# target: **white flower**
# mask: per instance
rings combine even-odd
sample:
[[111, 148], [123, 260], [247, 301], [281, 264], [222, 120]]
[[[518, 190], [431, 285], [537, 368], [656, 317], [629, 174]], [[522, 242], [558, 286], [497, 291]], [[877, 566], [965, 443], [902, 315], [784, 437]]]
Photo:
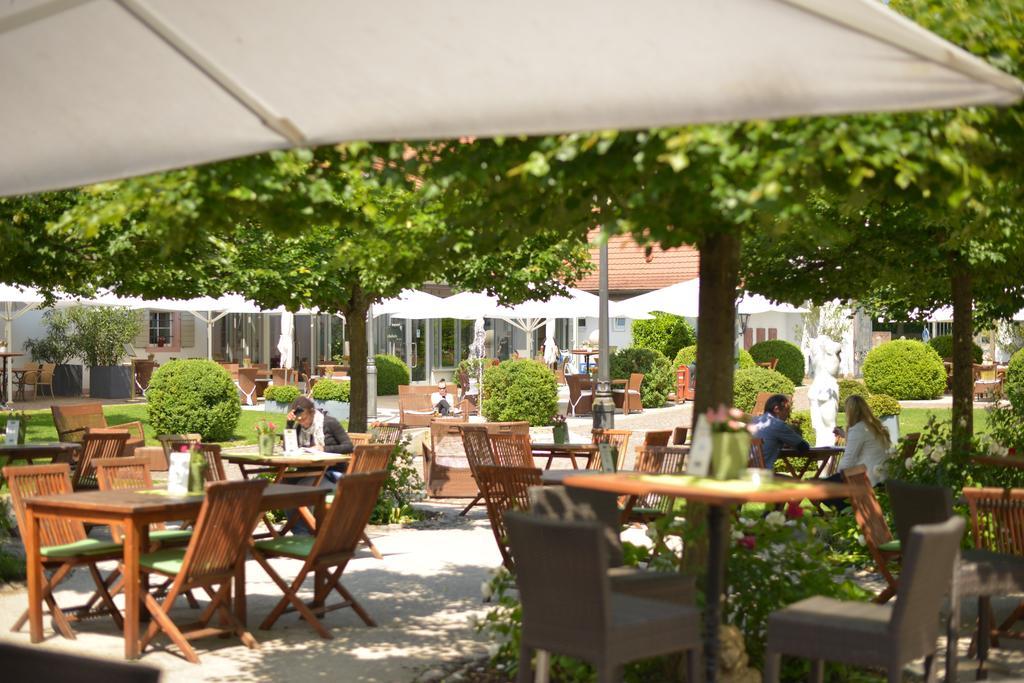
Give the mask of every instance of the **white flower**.
[[742, 539], [745, 535], [742, 531], [740, 531], [737, 529], [733, 529], [731, 534], [733, 540], [738, 540]]
[[857, 541], [859, 545], [864, 546], [866, 545], [866, 541], [864, 535], [862, 534], [858, 534], [857, 537]]
[[942, 460], [945, 455], [945, 449], [940, 446], [941, 445], [936, 445], [934, 449], [930, 452], [929, 456], [933, 462], [938, 463]]
[[494, 658], [498, 653], [501, 647], [501, 645], [497, 643], [491, 643], [487, 644], [487, 650], [489, 657]]
[[771, 512], [765, 517], [765, 521], [769, 526], [776, 527], [780, 527], [784, 525], [786, 520], [784, 513], [776, 510]]
[[904, 465], [907, 470], [911, 469], [913, 464], [913, 460], [912, 457], [907, 457], [904, 462]]
[[480, 588], [482, 597], [485, 601], [489, 600], [492, 596], [493, 592], [492, 587], [490, 581], [483, 581]]

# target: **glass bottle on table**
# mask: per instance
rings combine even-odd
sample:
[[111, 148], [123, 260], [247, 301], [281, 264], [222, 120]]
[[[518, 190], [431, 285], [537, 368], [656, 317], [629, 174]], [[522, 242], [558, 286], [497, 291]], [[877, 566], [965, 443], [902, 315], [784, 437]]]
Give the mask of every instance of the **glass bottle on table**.
[[189, 478], [188, 489], [189, 493], [203, 493], [206, 473], [208, 466], [207, 460], [201, 450], [196, 447], [192, 447], [191, 450], [189, 464]]

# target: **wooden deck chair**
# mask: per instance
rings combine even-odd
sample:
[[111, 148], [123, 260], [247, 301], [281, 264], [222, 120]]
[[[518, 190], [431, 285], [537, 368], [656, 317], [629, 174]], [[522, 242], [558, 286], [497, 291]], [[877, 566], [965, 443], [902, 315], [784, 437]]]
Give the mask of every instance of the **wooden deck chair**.
[[[683, 470], [691, 447], [655, 446], [645, 446], [639, 453], [634, 471], [652, 474], [680, 474]], [[673, 508], [675, 498], [659, 494], [649, 494], [640, 497], [630, 496], [623, 513], [623, 522], [641, 522], [646, 523], [663, 516]]]
[[144, 445], [145, 435], [143, 426], [140, 421], [135, 421], [113, 425], [108, 425], [100, 403], [89, 403], [59, 406], [51, 405], [51, 411], [59, 441], [81, 443], [85, 434], [92, 429], [103, 429], [112, 428], [129, 431], [130, 438], [126, 446], [126, 455], [131, 455], [135, 448]]
[[459, 515], [464, 516], [475, 506], [483, 502], [483, 496], [479, 481], [479, 467], [483, 465], [492, 465], [496, 464], [492, 451], [487, 429], [485, 425], [466, 425], [461, 427], [464, 450], [471, 473], [476, 482], [478, 492]]
[[403, 427], [400, 423], [394, 423], [374, 422], [370, 427], [370, 442], [376, 444], [388, 444], [395, 445], [401, 442]]
[[511, 510], [529, 511], [530, 507], [529, 488], [542, 485], [540, 468], [527, 467], [482, 465], [478, 471], [478, 479], [485, 502], [491, 527], [505, 566], [510, 571], [514, 572], [514, 560], [508, 544], [507, 531], [504, 521], [504, 514]]
[[[288, 611], [296, 611], [325, 639], [333, 638], [319, 619], [327, 612], [350, 606], [368, 627], [377, 625], [362, 606], [339, 581], [348, 563], [352, 559], [377, 501], [386, 477], [386, 473], [378, 471], [360, 474], [349, 474], [339, 479], [335, 493], [335, 503], [331, 505], [316, 536], [287, 536], [255, 542], [251, 551], [253, 556], [285, 595], [260, 625], [260, 629], [269, 629], [281, 615]], [[301, 560], [303, 564], [296, 577], [290, 584], [285, 582], [268, 561], [268, 557], [286, 557]], [[314, 597], [309, 605], [296, 596], [309, 574], [314, 574]], [[326, 604], [332, 589], [342, 596], [343, 602], [331, 605]]]
[[98, 488], [95, 463], [100, 460], [122, 457], [125, 451], [125, 446], [129, 440], [130, 435], [127, 431], [115, 429], [93, 429], [84, 435], [82, 443], [72, 480], [72, 488], [75, 490], [94, 489]]
[[[592, 443], [597, 446], [605, 442], [617, 450], [616, 462], [616, 470], [622, 470], [625, 462], [627, 448], [633, 430], [617, 429], [593, 429], [592, 434]], [[600, 451], [596, 451], [589, 459], [587, 470], [601, 470], [601, 464]]]
[[368, 433], [362, 433], [348, 432], [347, 434], [353, 446], [366, 445], [371, 443], [371, 435]]
[[[142, 572], [172, 577], [173, 581], [162, 604], [151, 594], [145, 594], [145, 604], [153, 619], [142, 639], [141, 648], [142, 652], [162, 630], [190, 662], [198, 664], [199, 658], [188, 641], [200, 637], [218, 634], [236, 634], [250, 650], [258, 647], [257, 642], [231, 610], [231, 588], [238, 562], [244, 562], [246, 549], [258, 519], [262, 493], [267, 484], [265, 479], [209, 483], [191, 541], [186, 548], [167, 548], [144, 554], [139, 558]], [[210, 604], [200, 613], [198, 623], [179, 628], [168, 615], [178, 595], [194, 588], [204, 588], [212, 597]], [[225, 628], [210, 627], [209, 623], [216, 614]]]
[[885, 579], [887, 586], [872, 601], [881, 604], [887, 602], [896, 594], [897, 580], [889, 568], [889, 563], [900, 559], [899, 543], [894, 540], [873, 490], [865, 466], [859, 465], [842, 470], [844, 480], [850, 487], [850, 501], [857, 521], [877, 570]]
[[766, 465], [763, 452], [763, 439], [756, 437], [752, 437], [748, 454], [748, 468], [765, 469]]
[[[123, 629], [123, 619], [113, 602], [109, 589], [121, 573], [116, 570], [104, 578], [96, 566], [97, 562], [120, 559], [123, 555], [121, 544], [89, 538], [82, 522], [56, 518], [43, 518], [38, 521], [41, 553], [44, 571], [51, 570], [50, 577], [45, 576], [41, 595], [49, 609], [56, 629], [64, 638], [76, 639], [69, 621], [87, 616], [95, 600], [91, 599], [84, 605], [71, 608], [61, 608], [57, 604], [52, 591], [77, 567], [86, 565], [96, 588], [95, 597], [102, 602], [104, 612], [111, 615], [119, 629]], [[59, 464], [5, 467], [2, 472], [7, 480], [13, 509], [20, 529], [27, 529], [26, 498], [37, 496], [72, 493], [69, 464]], [[10, 629], [16, 633], [27, 622], [29, 613], [27, 608]]]
[[477, 497], [478, 488], [467, 460], [462, 436], [461, 427], [466, 422], [436, 419], [431, 422], [430, 431], [430, 444], [423, 443], [423, 476], [427, 495], [433, 497]]
[[193, 447], [199, 445], [202, 441], [202, 436], [197, 433], [190, 433], [186, 434], [165, 434], [157, 435], [156, 438], [160, 443], [164, 451], [164, 455], [169, 459], [172, 452], [180, 451], [182, 446], [186, 446], [189, 450]]
[[487, 434], [495, 464], [502, 466], [531, 468], [535, 466], [532, 455], [530, 438], [528, 434]]
[[768, 400], [771, 396], [776, 395], [772, 392], [759, 392], [756, 397], [754, 406], [752, 411], [750, 414], [754, 416], [761, 416], [765, 411], [765, 407]]
[[261, 371], [256, 368], [239, 368], [237, 372], [236, 385], [240, 394], [240, 402], [245, 405], [254, 406], [257, 401], [257, 385], [256, 381]]
[[[148, 458], [144, 456], [104, 459], [96, 462], [96, 477], [101, 491], [120, 490], [139, 490], [152, 489], [153, 485]], [[161, 522], [150, 525], [149, 541], [163, 545], [186, 542], [192, 537], [192, 531], [181, 529], [169, 529]], [[111, 535], [118, 543], [123, 542], [124, 531], [120, 524], [111, 524]]]

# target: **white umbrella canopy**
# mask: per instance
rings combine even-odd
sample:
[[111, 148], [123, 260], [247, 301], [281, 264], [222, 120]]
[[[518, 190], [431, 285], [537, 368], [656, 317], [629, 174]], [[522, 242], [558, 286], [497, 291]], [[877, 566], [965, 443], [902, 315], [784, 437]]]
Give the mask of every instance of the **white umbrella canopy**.
[[[693, 279], [681, 282], [618, 302], [618, 310], [622, 316], [634, 318], [643, 314], [660, 311], [690, 318], [698, 318], [700, 278]], [[761, 295], [745, 292], [737, 301], [737, 314], [748, 315], [771, 312], [790, 313], [805, 313], [805, 309], [785, 303], [773, 301]]]
[[[554, 296], [545, 301], [538, 300], [528, 301], [508, 307], [502, 307], [495, 317], [524, 320], [533, 319], [560, 318], [595, 318], [599, 316], [599, 296], [576, 288], [570, 288], [565, 296]], [[614, 317], [627, 317], [620, 308], [617, 302], [609, 302], [609, 316]], [[642, 318], [649, 318], [649, 315], [637, 313]]]
[[1012, 103], [1021, 97], [1022, 84], [894, 13], [875, 0], [650, 0], [643, 9], [615, 0], [523, 0], [513, 4], [452, 0], [441, 3], [243, 0], [8, 0], [0, 9], [0, 91], [8, 95], [0, 112], [0, 194], [18, 194], [79, 185], [281, 148], [356, 140], [426, 139], [644, 127], [745, 119]]
[[497, 297], [482, 293], [468, 292], [463, 292], [445, 298], [433, 297], [435, 301], [423, 300], [421, 306], [416, 308], [403, 308], [391, 314], [393, 317], [415, 319], [442, 319], [449, 318], [453, 319], [474, 320], [481, 318], [504, 317], [498, 313], [503, 309], [499, 305]]
[[[427, 309], [431, 309], [444, 299], [428, 293], [416, 290], [403, 290], [397, 297], [386, 299], [373, 306], [373, 313], [374, 317], [386, 314], [396, 317], [413, 317], [421, 311]], [[408, 316], [399, 314], [409, 314]]]

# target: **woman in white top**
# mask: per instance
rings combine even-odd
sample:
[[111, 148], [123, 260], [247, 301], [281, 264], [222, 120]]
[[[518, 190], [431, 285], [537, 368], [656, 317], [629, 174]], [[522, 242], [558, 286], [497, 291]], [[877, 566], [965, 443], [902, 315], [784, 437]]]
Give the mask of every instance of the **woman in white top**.
[[865, 399], [858, 395], [851, 395], [845, 403], [845, 412], [847, 423], [847, 431], [836, 428], [835, 433], [846, 438], [845, 452], [838, 465], [840, 471], [858, 465], [865, 465], [872, 486], [876, 486], [886, 480], [886, 462], [890, 454], [890, 437], [888, 431], [873, 414]]

